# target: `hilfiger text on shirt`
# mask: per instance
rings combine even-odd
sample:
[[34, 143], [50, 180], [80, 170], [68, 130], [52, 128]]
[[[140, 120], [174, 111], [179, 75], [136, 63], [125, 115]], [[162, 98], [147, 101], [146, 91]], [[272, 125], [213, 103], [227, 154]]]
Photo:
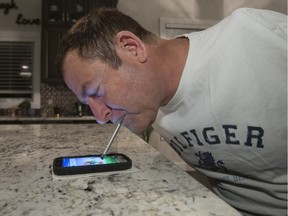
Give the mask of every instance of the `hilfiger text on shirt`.
[[[197, 145], [199, 146], [208, 145], [218, 145], [224, 143], [220, 141], [219, 134], [218, 135], [213, 127], [205, 127], [201, 129], [193, 129], [181, 132], [179, 135], [173, 137], [170, 141], [170, 146], [180, 155], [185, 149], [193, 147]], [[245, 140], [242, 144], [237, 137], [237, 125], [222, 125], [222, 129], [224, 133], [221, 133], [221, 135], [224, 134], [225, 144], [230, 145], [243, 145], [249, 147], [255, 146], [258, 148], [264, 148], [263, 138], [264, 134], [264, 131], [262, 127], [254, 126], [247, 126], [246, 131], [246, 136]]]

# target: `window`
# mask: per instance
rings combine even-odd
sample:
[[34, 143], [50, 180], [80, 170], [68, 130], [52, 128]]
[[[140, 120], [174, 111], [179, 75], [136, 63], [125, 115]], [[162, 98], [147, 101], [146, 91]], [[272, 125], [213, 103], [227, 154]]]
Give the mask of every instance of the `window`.
[[0, 31], [0, 109], [11, 108], [15, 107], [24, 100], [28, 99], [31, 103], [31, 108], [40, 109], [40, 32], [28, 32]]
[[31, 99], [33, 95], [33, 58], [34, 42], [0, 42], [0, 98], [26, 98]]

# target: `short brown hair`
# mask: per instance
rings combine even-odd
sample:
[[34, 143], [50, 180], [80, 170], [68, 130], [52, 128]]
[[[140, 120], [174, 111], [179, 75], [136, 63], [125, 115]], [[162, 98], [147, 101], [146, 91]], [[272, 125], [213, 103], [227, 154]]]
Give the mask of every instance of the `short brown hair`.
[[130, 31], [142, 40], [147, 43], [149, 42], [149, 38], [156, 36], [145, 29], [132, 18], [122, 13], [116, 9], [106, 8], [91, 9], [90, 13], [78, 20], [75, 24], [63, 37], [59, 45], [56, 61], [56, 64], [59, 71], [62, 71], [62, 67], [63, 61], [67, 53], [77, 48], [80, 56], [84, 59], [98, 59], [103, 61], [112, 67], [116, 69], [122, 64], [121, 60], [116, 53], [115, 46], [115, 37], [118, 32], [125, 30]]

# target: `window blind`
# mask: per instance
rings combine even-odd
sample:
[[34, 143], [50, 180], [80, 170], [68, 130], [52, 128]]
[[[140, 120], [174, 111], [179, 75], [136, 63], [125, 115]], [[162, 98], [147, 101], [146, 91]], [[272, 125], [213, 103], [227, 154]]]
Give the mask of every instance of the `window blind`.
[[0, 98], [31, 98], [33, 93], [33, 58], [34, 42], [19, 42], [1, 41], [0, 44]]

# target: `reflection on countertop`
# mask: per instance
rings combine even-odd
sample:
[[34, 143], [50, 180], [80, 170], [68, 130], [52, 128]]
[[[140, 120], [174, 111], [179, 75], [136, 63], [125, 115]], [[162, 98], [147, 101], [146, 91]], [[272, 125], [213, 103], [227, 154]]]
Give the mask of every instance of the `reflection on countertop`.
[[132, 159], [133, 165], [137, 170], [129, 173], [110, 174], [53, 181], [51, 170], [51, 165], [54, 158], [62, 156], [97, 154], [102, 153], [116, 126], [112, 124], [103, 125], [95, 124], [72, 124], [68, 125], [60, 124], [21, 124], [16, 125], [0, 125], [1, 136], [0, 155], [0, 168], [1, 172], [0, 185], [0, 216], [17, 215], [59, 215], [63, 216], [78, 215], [126, 215], [141, 216], [145, 215], [170, 216], [184, 216], [188, 215], [201, 216], [213, 215], [218, 216], [241, 216], [238, 212], [193, 178], [163, 156], [148, 144], [125, 128], [121, 128], [109, 152], [117, 152], [125, 154]]

